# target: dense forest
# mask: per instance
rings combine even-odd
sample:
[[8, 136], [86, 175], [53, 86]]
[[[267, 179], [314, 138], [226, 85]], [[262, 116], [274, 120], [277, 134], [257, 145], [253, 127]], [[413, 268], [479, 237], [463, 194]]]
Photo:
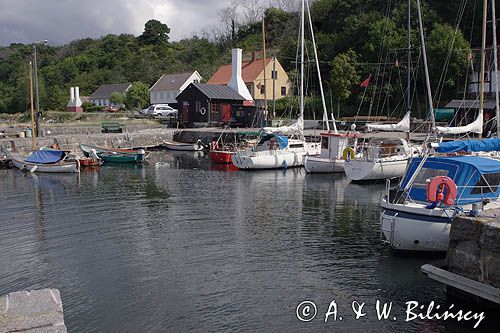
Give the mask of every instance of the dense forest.
[[[68, 100], [70, 86], [80, 86], [81, 95], [90, 95], [101, 83], [141, 82], [148, 86], [154, 83], [162, 74], [196, 70], [207, 80], [221, 64], [230, 62], [230, 49], [236, 46], [244, 49], [246, 53], [262, 49], [262, 32], [261, 17], [265, 15], [268, 55], [275, 54], [293, 79], [297, 77], [297, 46], [299, 18], [296, 2], [288, 1], [286, 5], [267, 8], [263, 6], [246, 7], [236, 0], [232, 5], [220, 13], [220, 22], [201, 33], [179, 41], [170, 41], [168, 22], [163, 23], [156, 20], [146, 22], [143, 33], [138, 36], [126, 34], [104, 36], [98, 39], [81, 39], [62, 46], [37, 45], [41, 108], [45, 110], [63, 110]], [[333, 105], [342, 104], [343, 113], [350, 113], [359, 108], [362, 113], [373, 112], [404, 113], [402, 101], [406, 85], [407, 1], [351, 0], [318, 0], [311, 3], [311, 14], [325, 90]], [[477, 57], [471, 57], [471, 48], [480, 45], [482, 2], [477, 0], [448, 2], [437, 0], [422, 0], [422, 11], [432, 88], [435, 93], [434, 105], [439, 106], [463, 91], [470, 65], [477, 66]], [[0, 47], [0, 113], [25, 112], [29, 107], [28, 64], [32, 57], [33, 45], [13, 44], [7, 47]], [[411, 6], [412, 78], [417, 91], [413, 94], [414, 108], [425, 105], [416, 1]], [[307, 71], [310, 75], [307, 95], [317, 95], [318, 86], [312, 79], [314, 66], [311, 43], [309, 38], [307, 48], [308, 54]], [[366, 91], [358, 85], [369, 76], [371, 81]]]

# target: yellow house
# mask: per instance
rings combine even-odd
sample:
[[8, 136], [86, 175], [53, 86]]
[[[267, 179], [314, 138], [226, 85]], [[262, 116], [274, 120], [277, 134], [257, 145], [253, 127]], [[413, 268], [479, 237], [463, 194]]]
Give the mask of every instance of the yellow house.
[[[265, 71], [267, 84], [264, 83], [264, 66], [262, 58], [257, 58], [257, 52], [252, 52], [251, 60], [242, 62], [242, 78], [254, 100], [264, 100], [264, 90], [266, 90], [268, 100], [277, 99], [288, 96], [292, 93], [292, 84], [286, 72], [276, 58], [266, 58], [266, 62]], [[225, 64], [218, 69], [207, 82], [209, 84], [228, 84], [231, 78], [232, 71], [231, 64]]]

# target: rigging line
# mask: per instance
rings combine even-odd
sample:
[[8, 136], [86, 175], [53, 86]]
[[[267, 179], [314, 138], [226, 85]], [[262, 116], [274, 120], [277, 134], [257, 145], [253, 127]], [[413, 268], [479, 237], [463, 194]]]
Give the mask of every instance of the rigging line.
[[[388, 17], [389, 17], [391, 5], [392, 1], [388, 1], [384, 18], [383, 34], [383, 38], [381, 46], [380, 46], [378, 58], [379, 63], [381, 63], [382, 59], [384, 53], [388, 53], [388, 49], [386, 52], [386, 46], [385, 48], [387, 37], [387, 32], [389, 21]], [[370, 103], [368, 113], [369, 116], [371, 116], [372, 109], [375, 96], [377, 92], [378, 83], [379, 79], [381, 65], [379, 65], [376, 70], [374, 86], [372, 97], [371, 96]], [[366, 88], [365, 91], [366, 93]]]
[[434, 97], [434, 105], [439, 105], [444, 88], [444, 86], [446, 79], [446, 75], [448, 70], [456, 39], [459, 32], [459, 26], [462, 21], [463, 16], [467, 4], [467, 0], [462, 0], [460, 7], [459, 14], [456, 19], [455, 29], [451, 43], [447, 55], [441, 74], [440, 78], [437, 85], [436, 93]]

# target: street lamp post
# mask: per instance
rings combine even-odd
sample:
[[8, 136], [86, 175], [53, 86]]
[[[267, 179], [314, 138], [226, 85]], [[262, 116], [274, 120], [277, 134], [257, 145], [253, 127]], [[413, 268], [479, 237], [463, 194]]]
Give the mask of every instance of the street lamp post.
[[39, 87], [38, 83], [37, 62], [37, 58], [36, 45], [39, 44], [46, 44], [48, 40], [44, 40], [44, 41], [37, 42], [33, 44], [33, 48], [34, 68], [34, 74], [35, 95], [36, 117], [36, 122], [35, 133], [38, 138], [39, 136], [39, 127], [40, 119], [42, 115], [40, 111], [39, 102]]

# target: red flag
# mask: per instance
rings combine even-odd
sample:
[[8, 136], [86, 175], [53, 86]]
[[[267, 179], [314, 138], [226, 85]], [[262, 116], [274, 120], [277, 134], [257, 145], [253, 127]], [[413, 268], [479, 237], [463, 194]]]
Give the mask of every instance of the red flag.
[[370, 79], [371, 79], [371, 73], [368, 78], [363, 81], [360, 85], [360, 87], [366, 87], [364, 88], [368, 87]]

